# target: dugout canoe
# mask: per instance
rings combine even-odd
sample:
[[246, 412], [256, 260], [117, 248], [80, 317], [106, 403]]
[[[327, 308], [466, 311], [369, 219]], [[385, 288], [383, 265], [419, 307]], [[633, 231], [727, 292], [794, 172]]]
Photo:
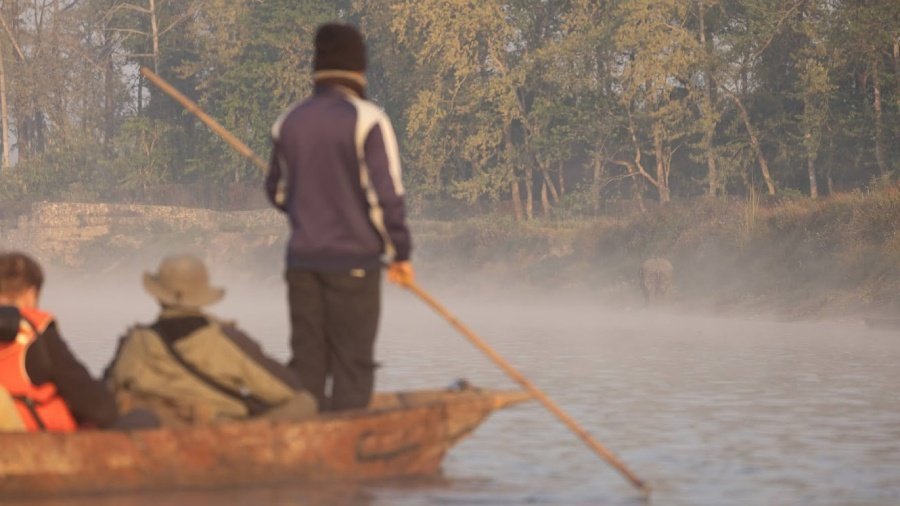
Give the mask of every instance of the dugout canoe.
[[48, 433], [0, 433], [0, 498], [225, 486], [301, 481], [338, 480], [354, 481], [436, 474], [447, 451], [484, 421], [492, 412], [532, 398], [526, 392], [485, 390], [469, 388], [461, 390], [429, 391], [377, 394], [369, 409], [328, 414], [295, 423], [258, 420], [193, 427], [127, 431], [84, 431], [70, 434]]

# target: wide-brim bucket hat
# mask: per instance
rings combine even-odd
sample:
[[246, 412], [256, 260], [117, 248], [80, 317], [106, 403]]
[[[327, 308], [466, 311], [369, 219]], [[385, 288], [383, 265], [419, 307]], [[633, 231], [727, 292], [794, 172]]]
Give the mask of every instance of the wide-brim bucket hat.
[[193, 255], [178, 255], [165, 258], [161, 263], [157, 273], [144, 273], [143, 278], [144, 289], [164, 305], [197, 308], [213, 304], [221, 300], [226, 292], [223, 288], [210, 286], [208, 272], [203, 262]]

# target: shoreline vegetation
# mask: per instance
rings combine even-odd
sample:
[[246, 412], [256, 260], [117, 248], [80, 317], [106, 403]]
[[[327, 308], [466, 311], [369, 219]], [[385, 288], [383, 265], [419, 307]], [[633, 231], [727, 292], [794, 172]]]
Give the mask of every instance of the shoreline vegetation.
[[[900, 310], [900, 185], [885, 183], [866, 191], [837, 194], [818, 200], [795, 198], [769, 202], [759, 199], [702, 198], [673, 202], [641, 212], [589, 219], [551, 218], [517, 221], [507, 213], [493, 213], [459, 220], [411, 219], [416, 248], [415, 259], [421, 272], [436, 283], [486, 285], [547, 291], [568, 290], [597, 297], [598, 303], [641, 306], [638, 272], [641, 261], [657, 256], [669, 259], [675, 267], [675, 291], [662, 306], [731, 313], [766, 313], [789, 319], [861, 316], [895, 316]], [[282, 219], [272, 209], [230, 212], [179, 207], [102, 204], [41, 203], [14, 220], [5, 212], [1, 233], [6, 247], [30, 250], [59, 270], [77, 273], [103, 272], [113, 274], [154, 264], [163, 255], [176, 251], [195, 251], [223, 271], [239, 272], [246, 277], [272, 276], [272, 265], [280, 265], [287, 230]]]
[[[260, 193], [262, 173], [138, 72], [142, 66], [161, 76], [264, 158], [270, 154], [272, 124], [287, 106], [311, 94], [312, 38], [319, 24], [336, 20], [360, 26], [368, 44], [367, 96], [387, 112], [396, 130], [421, 274], [432, 273], [443, 281], [572, 290], [613, 303], [642, 304], [636, 276], [642, 259], [664, 256], [674, 265], [675, 292], [670, 303], [724, 311], [773, 312], [790, 318], [897, 313], [900, 308], [897, 182], [900, 175], [900, 2], [832, 0], [789, 2], [773, 0], [642, 0], [541, 2], [414, 0], [234, 0], [29, 2], [0, 0], [0, 228], [6, 248], [18, 245], [67, 266], [103, 272], [144, 269], [172, 250], [190, 250], [241, 275], [279, 277], [286, 229]], [[121, 203], [72, 205], [28, 204], [41, 201]]]
[[478, 218], [454, 222], [416, 222], [419, 242], [428, 261], [448, 270], [478, 271], [508, 282], [522, 281], [528, 284], [596, 290], [602, 300], [641, 306], [638, 278], [639, 264], [650, 257], [665, 257], [673, 263], [675, 270], [675, 291], [664, 304], [719, 312], [766, 313], [789, 319], [800, 319], [862, 315], [896, 315], [900, 310], [900, 185], [886, 185], [873, 190], [838, 194], [817, 201], [798, 198], [767, 204], [757, 199], [702, 199], [672, 203], [641, 213], [634, 213], [619, 217], [582, 220], [518, 222], [507, 218]]

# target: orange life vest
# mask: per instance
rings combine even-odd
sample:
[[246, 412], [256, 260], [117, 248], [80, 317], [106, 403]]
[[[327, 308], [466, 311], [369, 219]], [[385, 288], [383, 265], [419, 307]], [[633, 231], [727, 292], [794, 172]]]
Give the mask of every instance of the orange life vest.
[[0, 386], [7, 390], [16, 402], [19, 413], [25, 426], [28, 431], [46, 431], [69, 432], [77, 429], [77, 424], [67, 405], [58, 394], [56, 386], [50, 382], [38, 386], [33, 384], [26, 371], [25, 360], [28, 349], [46, 330], [54, 320], [52, 315], [36, 309], [20, 309], [20, 318], [18, 334], [13, 342], [0, 344]]

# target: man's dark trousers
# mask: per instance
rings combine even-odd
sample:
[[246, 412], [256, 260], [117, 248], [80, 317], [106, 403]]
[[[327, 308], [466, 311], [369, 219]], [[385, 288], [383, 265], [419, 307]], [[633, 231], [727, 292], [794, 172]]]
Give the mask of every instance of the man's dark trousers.
[[[331, 271], [313, 271], [289, 267], [286, 273], [291, 319], [291, 343], [293, 356], [290, 365], [299, 375], [305, 388], [317, 398], [320, 409], [333, 411], [367, 407], [372, 394], [374, 385], [374, 347], [380, 310], [380, 269]], [[332, 379], [331, 396], [326, 394], [326, 380], [329, 375]]]

